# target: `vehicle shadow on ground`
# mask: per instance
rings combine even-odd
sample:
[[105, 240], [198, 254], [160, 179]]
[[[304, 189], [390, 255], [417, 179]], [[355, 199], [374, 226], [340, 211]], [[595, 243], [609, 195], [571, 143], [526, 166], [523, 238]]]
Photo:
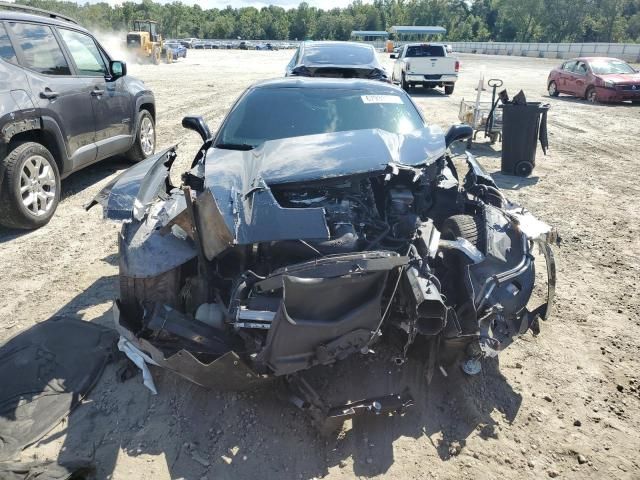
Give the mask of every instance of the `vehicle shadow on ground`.
[[[92, 186], [113, 174], [128, 168], [132, 165], [125, 157], [117, 156], [106, 160], [98, 162], [70, 175], [61, 182], [61, 196], [60, 201], [77, 194]], [[6, 227], [0, 226], [0, 244], [15, 240], [34, 231], [32, 230], [12, 229]]]
[[517, 190], [528, 187], [532, 186], [538, 183], [539, 177], [535, 176], [525, 177], [508, 175], [498, 171], [490, 174], [497, 186], [502, 189], [513, 190]]
[[609, 107], [619, 107], [636, 108], [640, 107], [640, 104], [637, 103], [635, 104], [630, 101], [618, 102], [597, 102], [594, 104], [585, 99], [580, 97], [576, 97], [568, 95], [560, 94], [559, 96], [553, 97], [548, 95], [544, 96], [549, 99], [557, 100], [570, 103], [575, 103], [587, 105], [591, 105]]
[[29, 230], [13, 229], [7, 228], [0, 225], [0, 244], [14, 240], [15, 240], [29, 233]]
[[419, 88], [413, 87], [415, 88], [410, 88], [407, 92], [410, 96], [419, 98], [423, 97], [436, 98], [441, 98], [445, 99], [450, 97], [441, 90], [434, 88]]
[[61, 201], [69, 197], [81, 192], [108, 177], [133, 165], [124, 156], [116, 156], [111, 158], [98, 162], [70, 175], [62, 181]]
[[[386, 473], [395, 461], [393, 444], [400, 439], [408, 437], [420, 443], [429, 456], [429, 443], [442, 461], [447, 461], [464, 451], [468, 437], [476, 431], [482, 439], [497, 438], [499, 426], [492, 416], [498, 410], [509, 424], [515, 419], [522, 401], [521, 395], [514, 391], [499, 371], [497, 362], [486, 362], [480, 375], [473, 377], [465, 376], [457, 365], [447, 366], [447, 378], [436, 372], [430, 384], [426, 382], [423, 363], [413, 358], [398, 369], [390, 363], [376, 365], [377, 361], [373, 361], [363, 369], [352, 363], [347, 381], [356, 385], [343, 385], [342, 391], [364, 390], [376, 380], [387, 387], [386, 393], [399, 393], [405, 387], [409, 388], [416, 402], [403, 416], [385, 417], [363, 416], [352, 419], [350, 429], [328, 449], [328, 467], [338, 465], [352, 456], [354, 474], [369, 477]], [[351, 398], [358, 398], [355, 392]]]
[[[499, 371], [497, 363], [488, 363], [477, 377], [465, 377], [457, 366], [448, 367], [448, 379], [437, 372], [429, 385], [425, 380], [423, 364], [415, 358], [398, 367], [381, 348], [379, 355], [356, 355], [335, 366], [323, 367], [307, 372], [320, 394], [328, 401], [335, 403], [410, 389], [416, 403], [402, 416], [385, 417], [363, 416], [347, 421], [341, 431], [325, 437], [312, 427], [308, 417], [284, 400], [289, 393], [282, 383], [273, 383], [259, 390], [241, 393], [208, 391], [174, 374], [151, 366], [158, 393], [156, 397], [143, 385], [139, 373], [124, 382], [122, 374], [131, 363], [119, 353], [114, 363], [108, 365], [100, 380], [81, 405], [75, 409], [64, 424], [23, 453], [23, 459], [45, 454], [64, 464], [82, 458], [93, 458], [97, 469], [96, 478], [135, 478], [143, 470], [152, 477], [233, 479], [238, 478], [311, 478], [325, 476], [331, 468], [352, 468], [354, 475], [372, 476], [386, 473], [395, 462], [394, 443], [408, 437], [427, 450], [431, 448], [443, 462], [464, 450], [467, 438], [475, 431], [483, 438], [496, 438], [498, 424], [492, 417], [501, 417], [511, 423], [519, 411], [522, 399], [511, 387]], [[97, 305], [102, 308], [114, 295], [115, 276], [98, 280], [55, 314], [82, 318]], [[89, 321], [108, 326], [112, 324], [110, 309]]]
[[483, 141], [482, 134], [478, 134], [477, 140], [474, 140], [471, 146], [472, 147], [467, 150], [476, 156], [488, 157], [495, 158], [500, 158], [502, 153], [501, 147], [501, 143], [490, 144], [489, 141]]

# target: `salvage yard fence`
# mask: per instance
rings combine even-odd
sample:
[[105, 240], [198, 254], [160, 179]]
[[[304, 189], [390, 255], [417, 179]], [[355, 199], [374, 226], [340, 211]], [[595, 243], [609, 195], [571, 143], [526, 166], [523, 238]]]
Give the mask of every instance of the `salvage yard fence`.
[[518, 43], [496, 42], [451, 42], [453, 50], [460, 53], [521, 56], [543, 58], [564, 59], [585, 56], [603, 56], [619, 58], [629, 62], [640, 63], [640, 44], [618, 43]]

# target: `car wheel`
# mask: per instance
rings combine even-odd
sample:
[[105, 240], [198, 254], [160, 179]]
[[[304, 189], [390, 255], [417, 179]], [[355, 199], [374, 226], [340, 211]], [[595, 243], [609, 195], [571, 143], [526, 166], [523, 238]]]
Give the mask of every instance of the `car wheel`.
[[448, 218], [443, 222], [441, 230], [441, 237], [446, 240], [455, 240], [460, 237], [468, 241], [482, 252], [484, 253], [484, 236], [485, 234], [483, 222], [481, 217], [462, 214], [458, 215], [454, 215]]
[[155, 124], [152, 115], [146, 110], [142, 110], [138, 113], [137, 124], [137, 129], [133, 145], [127, 153], [127, 156], [130, 161], [135, 163], [143, 160], [151, 155], [155, 152], [156, 140]]
[[594, 87], [589, 87], [586, 92], [585, 95], [585, 99], [588, 101], [592, 103], [597, 103], [598, 101], [597, 97], [597, 93]]
[[410, 88], [410, 87], [405, 78], [405, 76], [403, 73], [401, 77], [401, 81], [400, 85], [402, 89], [408, 92]]
[[452, 85], [448, 86], [449, 85], [445, 85], [444, 90], [444, 91], [446, 95], [451, 95], [454, 91], [454, 87], [456, 86]]
[[141, 321], [144, 311], [143, 302], [159, 302], [172, 307], [177, 307], [179, 302], [179, 287], [180, 269], [176, 268], [154, 277], [146, 278], [136, 278], [125, 275], [121, 272], [119, 276], [120, 294], [120, 306], [121, 310], [127, 319], [133, 322]]
[[48, 223], [55, 211], [59, 202], [61, 186], [58, 168], [52, 154], [41, 144], [33, 142], [26, 142], [15, 147], [3, 161], [5, 170], [0, 197], [0, 224], [11, 228], [30, 229], [38, 228]]
[[558, 97], [559, 93], [555, 81], [551, 81], [548, 86], [548, 94], [553, 97]]

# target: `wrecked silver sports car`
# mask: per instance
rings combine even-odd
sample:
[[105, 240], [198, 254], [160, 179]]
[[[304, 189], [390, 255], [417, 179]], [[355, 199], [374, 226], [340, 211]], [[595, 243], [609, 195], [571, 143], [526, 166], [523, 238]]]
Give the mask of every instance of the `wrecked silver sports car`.
[[[457, 363], [469, 374], [479, 371], [481, 358], [494, 356], [527, 330], [538, 333], [538, 318], [546, 318], [553, 295], [555, 273], [550, 247], [553, 231], [522, 208], [509, 202], [469, 152], [466, 156], [466, 174], [459, 176], [448, 146], [472, 134], [468, 126], [454, 126], [444, 135], [439, 128], [427, 125], [409, 96], [398, 88], [375, 81], [291, 78], [261, 83], [248, 89], [232, 108], [216, 135], [212, 135], [200, 117], [186, 117], [182, 125], [199, 132], [204, 142], [189, 171], [183, 174], [181, 187], [172, 186], [168, 173], [177, 155], [174, 147], [139, 163], [115, 179], [93, 202], [103, 205], [105, 217], [123, 222], [120, 238], [120, 296], [114, 308], [122, 348], [136, 358], [168, 368], [201, 385], [218, 389], [243, 389], [277, 377], [296, 379], [303, 370], [372, 352], [372, 346], [392, 335], [403, 339], [394, 361], [403, 362], [411, 348], [421, 348], [428, 378], [439, 365]], [[395, 394], [322, 411], [325, 415], [342, 416], [364, 411], [380, 412], [399, 409], [411, 403], [410, 396]], [[527, 309], [534, 286], [534, 244], [544, 253], [549, 280], [544, 301], [535, 309]], [[304, 406], [316, 397], [304, 380], [297, 386]]]

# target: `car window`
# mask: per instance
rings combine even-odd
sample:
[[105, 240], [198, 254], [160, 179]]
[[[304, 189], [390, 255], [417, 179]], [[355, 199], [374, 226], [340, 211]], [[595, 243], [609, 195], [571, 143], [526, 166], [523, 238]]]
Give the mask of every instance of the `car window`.
[[572, 71], [575, 66], [575, 64], [578, 62], [574, 61], [568, 61], [563, 64], [562, 69], [568, 71]]
[[393, 133], [406, 134], [424, 127], [422, 119], [414, 106], [405, 94], [385, 91], [381, 95], [366, 91], [347, 89], [262, 88], [251, 91], [245, 95], [231, 113], [220, 131], [217, 142], [228, 144], [243, 144], [255, 146], [269, 140], [316, 134], [367, 129], [380, 129]]
[[0, 25], [0, 57], [9, 62], [15, 64], [17, 64], [16, 54], [4, 27], [1, 23]]
[[573, 70], [576, 74], [583, 75], [585, 75], [587, 72], [587, 68], [584, 62], [577, 62]]
[[316, 64], [347, 65], [352, 65], [369, 64], [375, 61], [375, 53], [372, 47], [355, 44], [349, 44], [345, 43], [340, 43], [319, 45], [309, 44], [305, 46], [303, 63]]
[[21, 61], [25, 67], [29, 68], [43, 74], [54, 75], [70, 75], [70, 70], [68, 64], [56, 39], [50, 27], [41, 25], [13, 22], [8, 24], [12, 32], [15, 36], [23, 57]]
[[413, 46], [408, 46], [407, 48], [406, 57], [414, 58], [417, 57], [441, 57], [445, 56], [445, 50], [443, 46], [437, 45], [415, 45]]
[[630, 65], [623, 61], [619, 60], [598, 60], [590, 63], [591, 68], [595, 74], [599, 75], [612, 74], [631, 74], [636, 72]]
[[79, 75], [86, 76], [103, 76], [107, 74], [107, 69], [99, 51], [93, 39], [89, 36], [75, 31], [59, 28], [58, 30], [64, 41], [76, 65]]

